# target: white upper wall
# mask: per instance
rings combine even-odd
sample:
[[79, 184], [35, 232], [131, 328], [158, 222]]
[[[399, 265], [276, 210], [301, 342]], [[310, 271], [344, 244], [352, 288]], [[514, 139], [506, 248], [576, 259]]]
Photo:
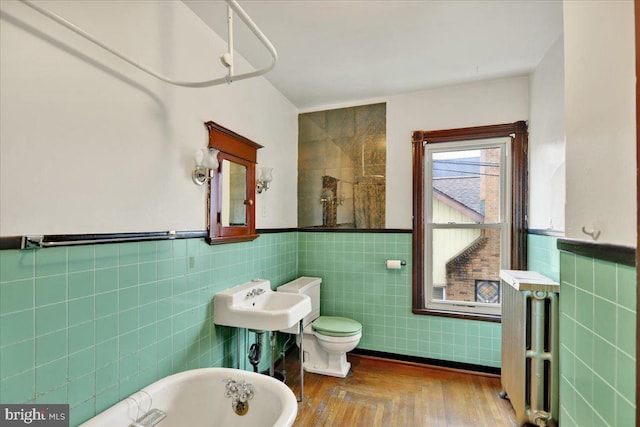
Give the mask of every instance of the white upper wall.
[[637, 233], [636, 168], [634, 2], [629, 1], [564, 1], [564, 28], [566, 131], [566, 237], [590, 240], [582, 231], [583, 226], [588, 231], [602, 231], [598, 242], [635, 246]]
[[386, 205], [386, 228], [412, 229], [412, 207], [413, 203], [412, 180], [412, 150], [411, 135], [414, 130], [436, 130], [509, 123], [529, 119], [529, 86], [528, 77], [524, 76], [457, 85], [390, 97], [386, 99], [387, 105], [387, 182]]
[[386, 204], [386, 228], [412, 229], [412, 219], [413, 194], [412, 183], [412, 150], [411, 135], [414, 130], [438, 130], [508, 123], [529, 119], [529, 76], [520, 76], [455, 85], [393, 96], [362, 101], [356, 104], [335, 104], [305, 111], [317, 111], [383, 102], [387, 102], [387, 115]]
[[565, 145], [564, 106], [564, 63], [563, 40], [562, 35], [552, 46], [531, 75], [530, 82], [529, 160], [529, 229], [564, 231], [565, 221]]
[[[295, 227], [297, 219], [297, 109], [262, 77], [206, 89], [191, 89], [167, 85], [143, 73], [22, 4], [5, 0], [1, 1], [0, 50], [2, 71], [0, 75], [0, 235], [127, 232], [206, 229], [206, 189], [192, 184], [190, 174], [194, 164], [194, 152], [208, 143], [204, 121], [212, 120], [264, 146], [258, 153], [258, 164], [274, 167], [272, 189], [256, 198], [257, 228]], [[226, 74], [217, 56], [226, 50], [226, 44], [181, 2], [151, 1], [127, 2], [99, 1], [39, 2], [80, 26], [102, 41], [160, 73], [181, 80], [209, 80]], [[247, 70], [246, 62], [236, 55], [237, 73]]]
[[[1, 1], [0, 38], [0, 235], [126, 232], [130, 231], [203, 230], [206, 226], [205, 189], [191, 183], [194, 151], [208, 142], [203, 122], [211, 119], [265, 146], [258, 153], [259, 164], [273, 166], [274, 181], [269, 191], [257, 197], [257, 228], [295, 227], [297, 215], [297, 110], [262, 77], [207, 89], [176, 88], [153, 79], [16, 1]], [[586, 239], [580, 228], [602, 227], [601, 241], [635, 245], [636, 228], [633, 2], [569, 2], [565, 2], [564, 54], [566, 121], [566, 236]], [[387, 228], [412, 227], [411, 132], [503, 123], [529, 119], [530, 107], [531, 179], [530, 228], [562, 228], [562, 138], [560, 81], [562, 47], [555, 43], [531, 77], [516, 77], [458, 85], [361, 102], [387, 102]], [[180, 2], [49, 1], [40, 3], [95, 34], [99, 39], [164, 74], [186, 80], [204, 80], [225, 74], [217, 58], [227, 45]], [[248, 66], [237, 56], [239, 73]]]

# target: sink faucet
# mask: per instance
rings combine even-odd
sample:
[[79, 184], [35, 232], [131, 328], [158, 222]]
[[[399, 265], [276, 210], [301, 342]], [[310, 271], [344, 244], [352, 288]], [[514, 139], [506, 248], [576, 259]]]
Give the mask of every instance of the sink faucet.
[[266, 292], [264, 289], [260, 288], [255, 288], [248, 292], [246, 296], [247, 298], [251, 298], [262, 294]]

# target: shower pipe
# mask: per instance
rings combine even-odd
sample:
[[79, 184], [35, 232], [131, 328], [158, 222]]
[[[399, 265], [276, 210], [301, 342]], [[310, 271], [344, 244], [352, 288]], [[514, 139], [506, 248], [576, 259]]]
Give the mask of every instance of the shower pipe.
[[20, 249], [28, 249], [45, 248], [63, 246], [70, 246], [109, 243], [138, 242], [152, 240], [171, 240], [179, 238], [201, 237], [202, 233], [196, 232], [177, 232], [173, 230], [165, 232], [131, 233], [123, 233], [99, 235], [78, 235], [46, 236], [42, 235], [20, 236]]
[[[140, 70], [160, 80], [173, 85], [194, 88], [209, 87], [238, 80], [242, 80], [259, 76], [273, 69], [277, 60], [277, 53], [273, 45], [235, 0], [224, 0], [227, 4], [228, 42], [228, 49], [226, 53], [220, 56], [223, 65], [228, 68], [227, 76], [216, 79], [196, 82], [179, 81], [172, 79], [150, 70], [132, 59], [99, 41], [89, 33], [62, 17], [27, 0], [19, 0], [24, 4], [55, 21]], [[233, 12], [237, 13], [241, 19], [256, 37], [269, 52], [272, 59], [271, 64], [265, 68], [233, 76]]]

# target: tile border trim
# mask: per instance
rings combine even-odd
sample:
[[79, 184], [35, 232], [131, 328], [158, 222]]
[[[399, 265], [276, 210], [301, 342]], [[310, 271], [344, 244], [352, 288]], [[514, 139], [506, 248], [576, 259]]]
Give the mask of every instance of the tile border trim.
[[570, 252], [575, 254], [620, 264], [632, 267], [636, 267], [636, 248], [620, 245], [584, 241], [576, 239], [560, 238], [557, 243], [557, 248], [562, 251]]
[[485, 374], [500, 375], [502, 368], [474, 364], [437, 359], [428, 358], [416, 356], [398, 354], [379, 351], [356, 348], [351, 352], [355, 355], [367, 356], [412, 363], [442, 368], [468, 371]]
[[[133, 233], [108, 233], [44, 235], [44, 242], [55, 242], [78, 241], [87, 240], [87, 244], [97, 244], [93, 240], [99, 239], [104, 241], [98, 243], [122, 243], [120, 242], [111, 242], [110, 239], [116, 239], [127, 238], [129, 242], [167, 240], [167, 232], [135, 232]], [[273, 228], [271, 229], [256, 229], [257, 234], [272, 234], [288, 232], [327, 232], [350, 233], [398, 233], [411, 234], [412, 230], [408, 229], [338, 229], [316, 228], [309, 229], [305, 228]], [[21, 244], [23, 236], [0, 236], [0, 250], [21, 249]], [[174, 239], [206, 238], [209, 233], [205, 230], [197, 230], [195, 231], [176, 231]]]

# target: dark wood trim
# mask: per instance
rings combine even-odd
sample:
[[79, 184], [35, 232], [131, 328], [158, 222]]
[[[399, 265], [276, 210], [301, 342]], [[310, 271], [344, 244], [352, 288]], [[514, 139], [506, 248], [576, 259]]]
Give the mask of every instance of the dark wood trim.
[[412, 312], [415, 314], [429, 314], [424, 312], [425, 291], [424, 286], [424, 262], [423, 258], [425, 245], [424, 238], [424, 200], [423, 196], [424, 192], [424, 151], [423, 147], [424, 135], [424, 131], [417, 131], [412, 133], [412, 186], [414, 197], [413, 206], [412, 263]]
[[[210, 244], [218, 244], [251, 241], [259, 237], [256, 232], [255, 215], [256, 179], [255, 168], [257, 161], [257, 152], [262, 146], [212, 121], [207, 121], [205, 125], [209, 133], [209, 140], [208, 147], [219, 150], [218, 157], [219, 165], [208, 185], [207, 211], [208, 209], [207, 223], [209, 234], [205, 241]], [[246, 167], [246, 192], [244, 199], [246, 224], [241, 226], [226, 226], [221, 223], [222, 200], [221, 194], [223, 186], [222, 170], [224, 166], [223, 159]]]
[[4, 250], [19, 249], [21, 248], [22, 236], [3, 236], [5, 237], [0, 237], [0, 250]]
[[452, 129], [428, 131], [415, 131], [413, 134], [413, 141], [417, 138], [426, 143], [436, 143], [483, 139], [503, 137], [516, 132], [515, 128], [524, 125], [524, 132], [526, 132], [526, 124], [523, 120], [521, 122], [493, 125], [471, 127]]
[[559, 250], [573, 253], [579, 255], [633, 267], [636, 267], [636, 249], [632, 247], [610, 244], [606, 244], [594, 242], [563, 238], [558, 240], [557, 245]]
[[483, 321], [488, 322], [501, 323], [501, 315], [481, 314], [447, 310], [440, 310], [424, 308], [413, 308], [412, 311], [413, 314], [455, 318], [468, 320]]
[[204, 123], [209, 132], [209, 142], [208, 146], [229, 154], [242, 158], [253, 163], [257, 163], [257, 150], [264, 147], [263, 146], [224, 127], [212, 121], [209, 121]]
[[[44, 242], [87, 241], [99, 239], [105, 241], [98, 243], [81, 243], [85, 245], [96, 244], [119, 243], [110, 240], [122, 238], [130, 238], [129, 242], [154, 241], [167, 240], [166, 236], [166, 232], [135, 232], [133, 233], [111, 233], [87, 234], [44, 235]], [[318, 229], [294, 228], [277, 228], [273, 229], [256, 229], [255, 238], [263, 234], [271, 234], [295, 232], [363, 233], [382, 234], [410, 234], [412, 230], [400, 229]], [[12, 250], [21, 248], [22, 236], [0, 236], [0, 250]], [[175, 239], [184, 239], [207, 238], [208, 233], [205, 229], [201, 231], [180, 231], [176, 232]]]
[[527, 231], [529, 235], [538, 235], [556, 237], [564, 237], [565, 235], [564, 231], [557, 230], [539, 229], [528, 229]]
[[522, 270], [527, 269], [527, 249], [528, 175], [528, 133], [526, 121], [519, 121], [513, 123], [432, 131], [417, 130], [412, 133], [412, 140], [413, 192], [414, 196], [413, 209], [413, 241], [412, 286], [413, 310], [414, 314], [450, 315], [446, 312], [427, 310], [424, 306], [424, 288], [423, 284], [424, 272], [423, 258], [425, 244], [424, 239], [424, 161], [424, 144], [441, 143], [502, 137], [511, 137], [512, 143], [511, 157], [512, 167], [512, 201], [511, 224], [511, 264], [510, 268]]
[[357, 348], [352, 351], [353, 354], [358, 355], [405, 362], [455, 370], [461, 370], [474, 373], [479, 373], [495, 375], [500, 375], [501, 371], [500, 368], [474, 364], [436, 359], [414, 356], [392, 353]]
[[513, 124], [514, 128], [515, 137], [512, 138], [512, 202], [511, 265], [512, 269], [526, 270], [528, 261], [527, 240], [527, 230], [528, 228], [527, 217], [529, 211], [528, 204], [528, 135], [526, 122], [521, 121]]
[[[292, 232], [316, 232], [339, 233], [360, 233], [383, 234], [413, 234], [413, 229], [339, 229], [317, 228], [270, 228], [268, 229], [257, 229], [255, 233], [259, 235], [266, 234], [272, 234]], [[138, 233], [114, 233], [92, 234], [45, 235], [45, 241], [54, 241], [59, 242], [69, 240], [80, 240], [107, 239], [138, 236], [148, 240], [148, 237], [155, 235], [159, 236], [158, 240], [165, 240], [166, 233], [158, 232], [142, 232]], [[22, 236], [0, 236], [0, 250], [20, 249]], [[201, 231], [180, 231], [176, 232], [176, 239], [206, 238], [208, 232], [203, 230]], [[527, 232], [531, 234], [561, 237], [564, 235], [562, 231], [539, 230], [531, 229]]]
[[233, 234], [225, 236], [214, 238], [210, 238], [208, 237], [205, 239], [208, 244], [213, 245], [232, 243], [236, 243], [243, 242], [252, 241], [256, 239], [261, 236], [258, 234], [251, 234], [239, 233], [234, 235]]
[[411, 234], [413, 231], [410, 229], [367, 229], [345, 228], [334, 228], [312, 227], [304, 227], [302, 228], [298, 228], [297, 231], [302, 232], [317, 232], [340, 233], [356, 233], [389, 234], [399, 233], [400, 234]]
[[296, 232], [300, 230], [296, 228], [273, 228], [271, 229], [257, 229], [256, 232], [258, 234], [273, 234], [289, 232]]
[[[637, 222], [636, 232], [637, 236], [636, 249], [636, 285], [638, 289], [638, 279], [640, 276], [640, 261], [638, 253], [640, 249], [640, 209], [638, 208], [640, 201], [640, 94], [638, 78], [640, 78], [640, 0], [634, 0], [634, 6], [635, 18], [634, 23], [635, 29], [636, 81], [636, 145], [636, 200]], [[637, 356], [640, 352], [640, 316], [636, 315], [636, 385], [635, 389], [636, 393], [636, 408], [640, 407], [640, 360]], [[636, 314], [640, 303], [640, 292], [637, 292], [636, 309]], [[637, 409], [636, 410], [636, 426], [640, 426], [640, 418], [637, 414]]]

